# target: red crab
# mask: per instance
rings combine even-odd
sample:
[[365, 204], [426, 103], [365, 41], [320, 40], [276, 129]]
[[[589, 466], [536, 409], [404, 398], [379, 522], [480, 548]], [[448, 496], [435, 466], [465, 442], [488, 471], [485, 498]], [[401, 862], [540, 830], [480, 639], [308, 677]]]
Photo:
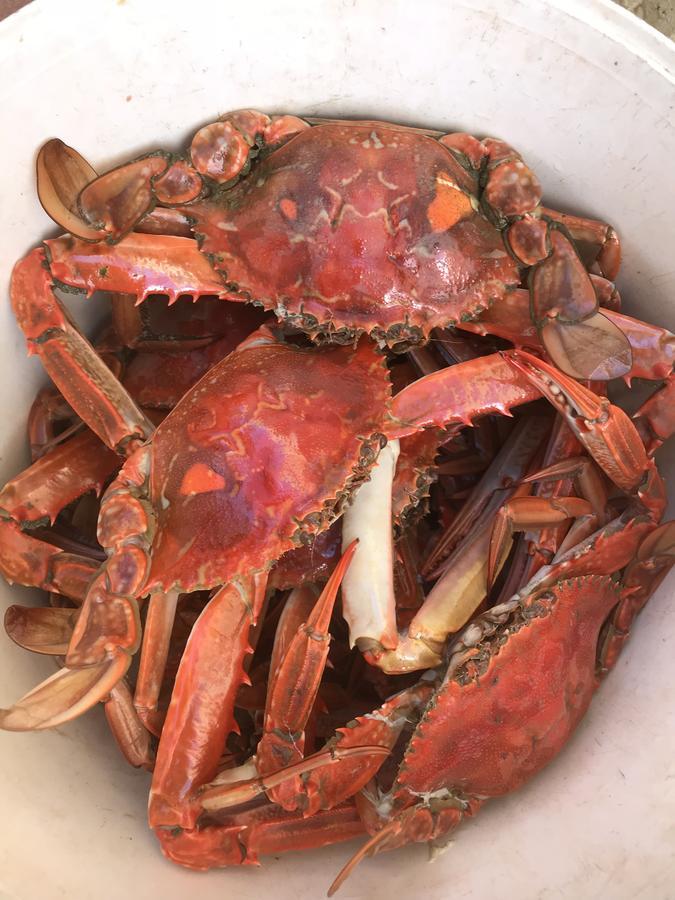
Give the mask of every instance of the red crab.
[[[97, 533], [109, 556], [91, 580], [68, 645], [65, 668], [0, 715], [0, 728], [21, 730], [56, 726], [116, 692], [141, 641], [137, 600], [151, 593], [135, 699], [117, 696], [118, 732], [134, 740], [141, 723], [160, 733], [149, 814], [167, 856], [192, 867], [241, 863], [286, 846], [314, 846], [351, 836], [364, 828], [376, 833], [364, 853], [414, 840], [441, 838], [484, 799], [518, 786], [557, 754], [589, 703], [596, 680], [596, 645], [606, 621], [599, 666], [609, 667], [638, 610], [673, 559], [671, 524], [657, 528], [664, 506], [660, 479], [633, 424], [621, 410], [561, 372], [605, 378], [631, 374], [635, 366], [630, 337], [598, 307], [598, 294], [569, 236], [592, 237], [592, 261], [611, 277], [618, 266], [618, 244], [610, 228], [541, 211], [538, 182], [516, 153], [502, 143], [371, 123], [309, 123], [243, 111], [206, 127], [195, 136], [187, 159], [154, 154], [100, 177], [66, 145], [50, 141], [38, 158], [40, 196], [48, 211], [75, 236], [48, 241], [17, 264], [12, 280], [12, 304], [28, 340], [71, 407], [108, 446], [127, 458], [103, 499]], [[579, 443], [627, 498], [620, 516], [610, 517], [606, 495], [515, 498], [481, 563], [492, 580], [509, 530], [565, 520], [591, 509], [597, 529], [537, 572], [515, 597], [471, 623], [447, 660], [447, 638], [457, 629], [454, 602], [431, 595], [400, 635], [391, 583], [391, 490], [399, 444], [425, 428], [461, 427], [480, 417], [544, 397], [563, 415]], [[156, 429], [74, 325], [52, 291], [55, 285], [132, 294], [205, 295], [260, 303], [289, 325], [335, 343], [318, 349], [281, 330], [262, 327], [206, 373]], [[312, 611], [292, 638], [281, 627], [258, 754], [246, 769], [219, 770], [249, 647], [249, 630], [263, 610], [268, 572], [281, 555], [325, 529], [350, 501], [344, 529], [345, 553]], [[537, 337], [559, 368], [519, 350], [493, 354], [431, 373], [393, 396], [383, 355], [362, 331], [399, 350], [427, 337], [431, 328], [474, 318], [514, 296], [528, 269]], [[324, 751], [303, 760], [305, 727], [325, 663], [332, 606], [341, 580], [351, 641], [385, 671], [436, 670], [338, 733]], [[190, 634], [163, 726], [155, 718], [177, 592], [216, 589]], [[30, 548], [22, 508], [35, 520], [53, 512], [54, 497], [41, 495], [34, 470], [23, 479], [18, 507], [3, 507], [4, 529], [21, 553]], [[519, 480], [591, 478], [588, 459], [570, 458], [535, 469], [531, 446], [514, 470]], [[472, 734], [485, 734], [488, 764], [461, 751], [465, 705], [472, 708]], [[398, 744], [405, 764], [391, 783], [369, 783]], [[653, 330], [649, 371], [661, 379], [671, 370]], [[668, 421], [651, 408], [645, 417], [656, 441], [668, 436]], [[40, 580], [54, 585], [63, 558], [51, 548]], [[484, 773], [498, 755], [509, 760], [501, 780]], [[535, 658], [544, 653], [555, 675], [544, 684]], [[265, 791], [271, 801], [226, 812]], [[489, 716], [494, 704], [505, 710], [500, 729]], [[516, 682], [524, 683], [532, 704], [519, 703]], [[202, 253], [185, 233], [188, 224], [200, 236]], [[575, 700], [564, 710], [559, 699], [569, 691]], [[608, 576], [622, 572], [619, 587]]]
[[533, 320], [557, 366], [575, 377], [615, 377], [628, 371], [631, 353], [621, 331], [598, 310], [598, 298], [577, 250], [604, 275], [613, 279], [620, 262], [619, 242], [613, 229], [601, 223], [562, 215], [541, 207], [539, 182], [516, 151], [501, 141], [371, 122], [305, 121], [293, 116], [269, 116], [242, 109], [198, 130], [185, 156], [156, 152], [100, 176], [73, 150], [55, 139], [45, 144], [38, 158], [38, 190], [46, 211], [74, 237], [47, 243], [54, 280], [87, 291], [104, 289], [132, 294], [142, 301], [149, 293], [216, 295], [236, 301], [254, 301], [313, 335], [349, 342], [361, 330], [398, 349], [425, 340], [432, 327], [472, 320], [505, 297], [529, 272]]

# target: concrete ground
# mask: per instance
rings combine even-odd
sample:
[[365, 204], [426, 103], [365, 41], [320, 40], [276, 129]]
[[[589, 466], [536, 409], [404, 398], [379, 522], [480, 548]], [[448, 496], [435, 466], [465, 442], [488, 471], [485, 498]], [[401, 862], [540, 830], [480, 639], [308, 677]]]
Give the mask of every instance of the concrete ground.
[[621, 5], [649, 23], [675, 41], [675, 0], [615, 0]]

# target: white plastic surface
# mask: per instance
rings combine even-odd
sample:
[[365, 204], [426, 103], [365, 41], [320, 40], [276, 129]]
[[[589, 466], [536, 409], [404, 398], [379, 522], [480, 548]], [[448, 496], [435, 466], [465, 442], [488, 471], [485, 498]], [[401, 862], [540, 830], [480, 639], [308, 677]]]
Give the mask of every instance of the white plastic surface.
[[[517, 146], [539, 173], [550, 204], [608, 218], [622, 233], [626, 255], [619, 282], [628, 310], [675, 328], [675, 275], [673, 222], [675, 139], [673, 124], [675, 51], [670, 43], [606, 0], [472, 0], [388, 0], [258, 0], [254, 2], [143, 2], [139, 0], [38, 0], [0, 25], [0, 119], [3, 131], [0, 170], [0, 478], [6, 480], [25, 463], [25, 420], [31, 398], [43, 378], [38, 362], [26, 360], [24, 342], [10, 314], [6, 288], [13, 262], [51, 228], [34, 195], [33, 162], [36, 148], [53, 135], [75, 146], [100, 169], [154, 146], [176, 147], [201, 124], [226, 110], [244, 106], [309, 114], [377, 117], [502, 137]], [[656, 900], [675, 897], [675, 615], [672, 577], [647, 608], [615, 671], [599, 693], [584, 724], [560, 758], [522, 792], [486, 806], [477, 819], [461, 828], [450, 851], [430, 866], [423, 845], [364, 862], [339, 895], [346, 898], [474, 898]], [[144, 821], [148, 775], [129, 770], [116, 755], [98, 710], [72, 725], [41, 734], [0, 734], [0, 898], [79, 900], [261, 898], [306, 900], [320, 896], [355, 844], [267, 861], [264, 868], [193, 874], [165, 863]], [[49, 661], [36, 659], [0, 635], [0, 705], [7, 706], [52, 670]], [[3, 604], [24, 601], [29, 592], [0, 585]], [[81, 317], [85, 302], [73, 304]]]

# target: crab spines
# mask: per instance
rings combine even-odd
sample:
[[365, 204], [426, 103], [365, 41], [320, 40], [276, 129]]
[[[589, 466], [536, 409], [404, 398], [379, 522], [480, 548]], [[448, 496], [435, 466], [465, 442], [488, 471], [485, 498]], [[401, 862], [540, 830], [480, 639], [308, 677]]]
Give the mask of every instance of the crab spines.
[[506, 351], [501, 355], [542, 393], [565, 418], [575, 435], [609, 478], [620, 488], [627, 491], [635, 489], [643, 479], [648, 467], [648, 459], [642, 442], [634, 425], [624, 411], [612, 404], [605, 397], [600, 397], [545, 362], [523, 351]]
[[188, 295], [196, 298], [204, 295], [234, 298], [211, 267], [207, 258], [200, 253], [197, 243], [192, 238], [169, 235], [133, 232], [116, 244], [91, 244], [68, 236], [45, 241], [52, 279], [91, 295], [96, 290], [114, 291], [131, 295], [140, 303], [150, 294], [164, 294], [173, 302], [180, 296]]
[[541, 392], [531, 381], [507, 362], [501, 354], [494, 354], [455, 365], [423, 377], [401, 391], [393, 398], [391, 406], [391, 425], [386, 429], [389, 438], [399, 438], [413, 433], [420, 428], [472, 424], [473, 418], [491, 413], [508, 414], [513, 407], [541, 398]]
[[0, 491], [0, 514], [21, 524], [34, 525], [45, 518], [49, 524], [53, 524], [59, 512], [75, 499], [92, 490], [99, 494], [106, 481], [120, 465], [121, 460], [116, 454], [104, 446], [92, 431], [86, 430], [68, 440], [55, 446], [38, 460], [6, 484]]

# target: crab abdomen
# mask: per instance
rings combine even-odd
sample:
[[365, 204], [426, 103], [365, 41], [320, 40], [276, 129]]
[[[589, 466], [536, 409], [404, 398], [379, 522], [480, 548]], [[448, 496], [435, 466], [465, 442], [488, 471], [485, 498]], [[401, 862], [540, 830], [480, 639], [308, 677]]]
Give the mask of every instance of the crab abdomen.
[[379, 435], [390, 392], [385, 365], [368, 341], [362, 341], [357, 348], [338, 347], [320, 352], [279, 344], [255, 345], [234, 353], [213, 368], [186, 396], [157, 429], [152, 444], [151, 502], [157, 514], [157, 530], [153, 545], [148, 589], [167, 589], [175, 584], [186, 590], [226, 583], [236, 576], [264, 570], [284, 552], [297, 544], [304, 532], [312, 534], [329, 524], [349, 486], [365, 474], [379, 447]]
[[382, 332], [391, 340], [404, 329], [426, 335], [431, 327], [472, 316], [503, 295], [506, 286], [518, 284], [518, 268], [506, 251], [499, 231], [477, 210], [474, 181], [445, 147], [431, 137], [378, 123], [323, 124], [305, 131], [256, 164], [250, 175], [215, 199], [191, 205], [188, 212], [196, 221], [195, 232], [203, 237], [202, 249], [232, 287], [287, 316], [303, 316], [305, 326], [330, 323], [330, 327]]
[[609, 577], [589, 576], [559, 583], [547, 593], [531, 598], [518, 607], [517, 616], [476, 648], [476, 652], [449, 677], [437, 693], [411, 741], [399, 777], [400, 797], [415, 797], [444, 789], [479, 798], [499, 796], [517, 788], [555, 757], [585, 714], [596, 686], [596, 655], [600, 628], [619, 598], [618, 587]]

